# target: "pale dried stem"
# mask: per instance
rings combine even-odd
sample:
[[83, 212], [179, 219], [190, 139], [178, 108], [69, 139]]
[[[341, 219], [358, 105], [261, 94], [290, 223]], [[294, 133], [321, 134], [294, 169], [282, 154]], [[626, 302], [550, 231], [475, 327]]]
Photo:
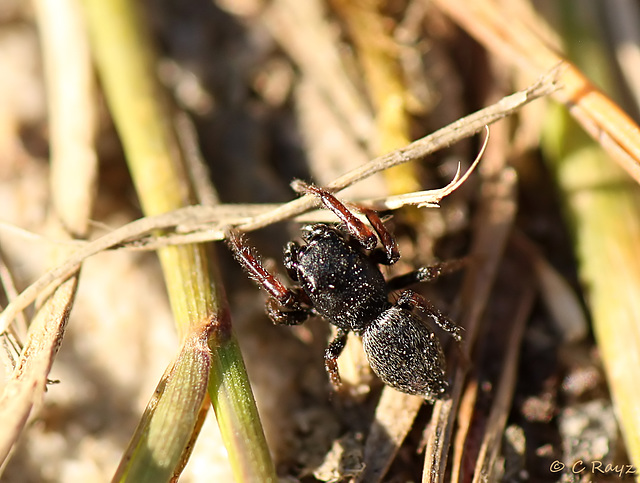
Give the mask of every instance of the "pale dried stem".
[[[486, 126], [503, 118], [514, 112], [522, 106], [555, 90], [555, 69], [526, 90], [507, 96], [495, 104], [457, 121], [403, 148], [377, 158], [363, 166], [349, 172], [330, 183], [327, 188], [335, 192], [339, 191], [380, 171], [412, 160], [419, 159], [480, 131]], [[88, 257], [105, 250], [119, 245], [127, 241], [145, 236], [155, 230], [176, 228], [183, 224], [193, 223], [194, 215], [202, 207], [187, 207], [173, 212], [137, 220], [104, 236], [98, 240], [77, 250], [65, 263], [48, 272], [22, 292], [17, 299], [11, 302], [0, 315], [0, 333], [4, 332], [17, 313], [27, 307], [39, 294], [55, 281], [66, 279], [75, 271], [75, 267]], [[239, 229], [245, 231], [254, 230], [298, 215], [314, 207], [317, 201], [312, 195], [305, 195], [267, 212], [250, 217], [247, 221], [238, 225]], [[206, 240], [222, 239], [223, 232], [214, 232]]]
[[[463, 349], [466, 359], [470, 361], [470, 352], [478, 332], [480, 320], [485, 309], [506, 241], [514, 220], [516, 210], [515, 195], [515, 174], [510, 168], [506, 168], [492, 178], [485, 180], [481, 206], [475, 226], [479, 227], [475, 234], [470, 257], [478, 261], [467, 270], [460, 296], [466, 303], [464, 312], [456, 320], [466, 329]], [[460, 400], [466, 374], [466, 366], [463, 361], [455, 367], [449, 399], [436, 401], [431, 422], [427, 432], [427, 442], [422, 482], [443, 481], [456, 413]]]
[[[97, 158], [93, 147], [96, 121], [92, 67], [87, 47], [87, 40], [77, 2], [70, 0], [36, 0], [35, 5], [42, 40], [47, 86], [51, 132], [51, 190], [55, 216], [51, 227], [54, 237], [86, 235], [93, 202], [97, 169]], [[8, 454], [21, 432], [34, 406], [41, 400], [47, 381], [47, 377], [62, 338], [77, 286], [77, 265], [67, 274], [72, 277], [59, 287], [38, 312], [31, 323], [22, 355], [12, 376], [0, 398], [0, 420], [3, 430], [0, 440], [0, 460], [5, 462]], [[55, 265], [68, 256], [68, 249], [59, 248], [52, 253], [51, 261]], [[75, 61], [68, 62], [70, 55]]]

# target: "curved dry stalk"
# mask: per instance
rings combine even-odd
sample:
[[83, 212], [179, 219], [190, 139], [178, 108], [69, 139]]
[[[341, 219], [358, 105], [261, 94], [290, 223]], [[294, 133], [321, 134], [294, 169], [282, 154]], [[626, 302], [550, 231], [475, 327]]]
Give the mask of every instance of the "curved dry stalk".
[[[522, 339], [529, 319], [535, 298], [535, 289], [530, 277], [525, 276], [517, 280], [517, 288], [519, 292], [514, 298], [507, 316], [509, 323], [510, 332], [505, 345], [502, 367], [502, 371], [496, 383], [495, 392], [476, 462], [473, 479], [474, 483], [485, 481], [495, 474], [496, 463], [501, 447], [506, 424], [512, 405], [512, 401], [517, 379], [518, 363]], [[502, 296], [510, 292], [500, 292]], [[514, 284], [511, 278], [507, 283]]]
[[[508, 96], [488, 107], [480, 110], [412, 143], [407, 146], [374, 159], [368, 163], [344, 174], [325, 187], [332, 191], [337, 192], [376, 173], [397, 165], [414, 160], [421, 159], [432, 153], [449, 146], [460, 140], [475, 134], [491, 124], [515, 112], [527, 103], [551, 93], [556, 89], [555, 79], [558, 67], [556, 67], [526, 89]], [[5, 331], [18, 312], [25, 308], [43, 291], [56, 280], [64, 280], [74, 271], [73, 267], [88, 257], [136, 238], [144, 236], [156, 230], [166, 230], [179, 227], [194, 222], [201, 214], [203, 218], [197, 224], [211, 222], [216, 216], [230, 216], [221, 205], [217, 207], [206, 207], [190, 206], [174, 211], [137, 220], [102, 237], [91, 244], [78, 250], [65, 264], [49, 272], [32, 284], [7, 306], [0, 315], [0, 333]], [[252, 231], [296, 216], [314, 207], [317, 201], [312, 195], [305, 195], [292, 201], [260, 213], [245, 217], [243, 221], [238, 223], [237, 228], [243, 231]], [[182, 238], [179, 243], [190, 243], [222, 239], [224, 234], [223, 228], [218, 233], [208, 228], [208, 233], [201, 237]], [[219, 209], [224, 211], [222, 215], [217, 215], [213, 212]]]
[[418, 207], [437, 207], [440, 200], [457, 190], [468, 178], [474, 170], [482, 157], [487, 147], [490, 135], [488, 126], [486, 126], [486, 133], [481, 150], [468, 170], [460, 177], [460, 163], [452, 181], [445, 187], [438, 189], [392, 196], [387, 197], [379, 200], [373, 200], [371, 203], [375, 209], [393, 210], [408, 205], [414, 205]]
[[[67, 260], [64, 265], [74, 265], [95, 254], [110, 249], [125, 249], [137, 251], [148, 251], [171, 245], [181, 245], [189, 243], [223, 240], [228, 227], [251, 223], [254, 217], [267, 214], [284, 206], [284, 204], [239, 204], [197, 205], [189, 206], [159, 215], [146, 217], [129, 223], [91, 242], [76, 240], [54, 240], [0, 221], [0, 230], [42, 245], [55, 245], [85, 249], [72, 259]], [[436, 189], [381, 198], [352, 200], [376, 210], [396, 210], [408, 205], [414, 205], [418, 207], [438, 207], [441, 200], [455, 191], [466, 181], [476, 168], [484, 152], [489, 139], [487, 126], [487, 134], [481, 150], [468, 170], [461, 177], [460, 172], [460, 163], [452, 180], [445, 187]], [[292, 220], [301, 223], [314, 223], [329, 222], [336, 219], [333, 215], [325, 210], [313, 210], [293, 217]], [[275, 217], [270, 224], [285, 221], [286, 218]], [[161, 230], [167, 234], [161, 235], [152, 234]], [[52, 274], [46, 279], [52, 282], [53, 273]]]

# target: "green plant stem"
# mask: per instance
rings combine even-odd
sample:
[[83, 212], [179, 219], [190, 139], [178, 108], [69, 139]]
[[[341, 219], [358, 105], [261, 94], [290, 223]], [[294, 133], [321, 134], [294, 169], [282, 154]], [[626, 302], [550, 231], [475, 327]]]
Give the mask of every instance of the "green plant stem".
[[[162, 248], [158, 250], [179, 336], [186, 342], [176, 363], [158, 388], [159, 395], [152, 400], [122, 463], [134, 467], [135, 458], [155, 458], [146, 453], [153, 437], [159, 445], [172, 426], [181, 420], [187, 424], [175, 441], [176, 446], [183, 445], [180, 452], [170, 451], [171, 458], [160, 465], [166, 472], [146, 475], [143, 464], [139, 473], [122, 470], [128, 481], [151, 481], [173, 477], [173, 471], [179, 471], [184, 463], [186, 447], [197, 424], [196, 402], [204, 398], [200, 387], [208, 387], [237, 481], [274, 481], [275, 474], [237, 342], [232, 332], [224, 293], [211, 277], [210, 257], [202, 244]], [[83, 0], [96, 62], [109, 108], [122, 141], [133, 180], [145, 215], [150, 216], [180, 208], [193, 202], [190, 184], [184, 170], [170, 112], [155, 78], [155, 62], [146, 31], [135, 10], [137, 3], [124, 0]], [[206, 335], [211, 352], [200, 358], [186, 357], [184, 351], [198, 344], [190, 345], [188, 341], [198, 339], [202, 334]], [[193, 381], [183, 363], [209, 383], [202, 385], [203, 380]], [[158, 432], [149, 428], [165, 428]], [[210, 368], [210, 375], [201, 370]]]

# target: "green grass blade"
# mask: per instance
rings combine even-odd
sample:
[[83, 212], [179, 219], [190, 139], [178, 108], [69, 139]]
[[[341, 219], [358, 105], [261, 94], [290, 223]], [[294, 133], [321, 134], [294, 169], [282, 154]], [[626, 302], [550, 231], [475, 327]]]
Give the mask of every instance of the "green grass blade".
[[[183, 467], [193, 433], [199, 428], [198, 415], [204, 396], [203, 388], [208, 386], [235, 476], [238, 481], [275, 481], [275, 475], [240, 352], [232, 331], [224, 294], [211, 277], [210, 257], [201, 244], [161, 248], [159, 254], [179, 335], [186, 342], [174, 366], [165, 375], [140, 424], [116, 476], [116, 481], [168, 481]], [[162, 100], [164, 95], [155, 80], [155, 64], [144, 26], [134, 10], [136, 3], [125, 0], [84, 0], [94, 54], [108, 105], [121, 138], [139, 198], [146, 215], [158, 214], [190, 204], [193, 200], [172, 126], [171, 115]], [[207, 340], [209, 351], [190, 341], [200, 341]]]

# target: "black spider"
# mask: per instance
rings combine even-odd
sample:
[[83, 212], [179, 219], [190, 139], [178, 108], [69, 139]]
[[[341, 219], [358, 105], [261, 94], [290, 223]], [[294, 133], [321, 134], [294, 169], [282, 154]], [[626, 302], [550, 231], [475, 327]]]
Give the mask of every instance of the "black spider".
[[[319, 224], [302, 227], [302, 238], [305, 243], [289, 242], [284, 249], [284, 264], [289, 276], [298, 285], [289, 289], [266, 269], [237, 231], [230, 231], [227, 238], [229, 247], [248, 274], [272, 296], [267, 302], [267, 313], [275, 323], [293, 325], [303, 323], [312, 313], [317, 313], [337, 327], [337, 335], [325, 351], [325, 366], [334, 386], [341, 384], [336, 362], [345, 345], [348, 333], [352, 331], [361, 336], [365, 352], [372, 369], [384, 383], [405, 393], [422, 395], [431, 401], [443, 395], [447, 387], [444, 355], [437, 337], [424, 320], [415, 313], [416, 309], [429, 317], [436, 325], [459, 341], [461, 329], [428, 301], [416, 293], [408, 290], [403, 291], [394, 303], [389, 302], [389, 293], [413, 283], [435, 279], [443, 270], [444, 265], [423, 268], [386, 281], [378, 264], [394, 264], [400, 256], [395, 240], [387, 230], [376, 212], [362, 208], [376, 234], [330, 192], [316, 186], [299, 183], [303, 191], [318, 196], [325, 206], [336, 214], [342, 223], [341, 227]], [[375, 248], [379, 237], [383, 248]]]

